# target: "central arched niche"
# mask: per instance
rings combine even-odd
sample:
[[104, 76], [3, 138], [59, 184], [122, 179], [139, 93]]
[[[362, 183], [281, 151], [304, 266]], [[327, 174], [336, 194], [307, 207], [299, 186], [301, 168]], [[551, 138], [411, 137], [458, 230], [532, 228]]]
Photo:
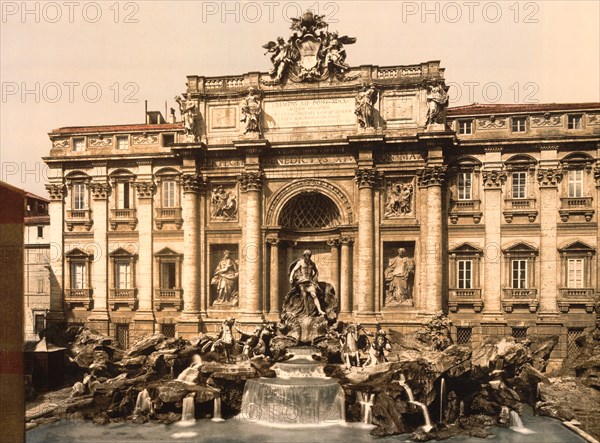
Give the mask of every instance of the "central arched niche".
[[330, 229], [335, 228], [341, 224], [341, 217], [339, 209], [335, 203], [328, 197], [318, 192], [304, 192], [290, 199], [281, 210], [278, 221], [278, 225], [291, 231], [310, 231], [322, 229]]

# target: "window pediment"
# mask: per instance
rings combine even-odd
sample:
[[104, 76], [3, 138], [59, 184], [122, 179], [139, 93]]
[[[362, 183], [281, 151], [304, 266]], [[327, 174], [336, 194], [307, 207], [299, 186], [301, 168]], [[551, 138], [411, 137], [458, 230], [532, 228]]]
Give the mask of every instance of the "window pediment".
[[502, 250], [506, 254], [538, 254], [538, 249], [533, 246], [523, 242], [519, 242]]
[[483, 251], [479, 248], [476, 247], [469, 243], [463, 243], [448, 251], [452, 254], [460, 254], [479, 255], [483, 255]]
[[559, 248], [559, 252], [564, 253], [595, 253], [595, 248], [592, 247], [580, 241], [575, 241], [561, 248]]
[[159, 251], [154, 254], [156, 258], [173, 258], [180, 257], [184, 254], [180, 254], [167, 247], [165, 247]]

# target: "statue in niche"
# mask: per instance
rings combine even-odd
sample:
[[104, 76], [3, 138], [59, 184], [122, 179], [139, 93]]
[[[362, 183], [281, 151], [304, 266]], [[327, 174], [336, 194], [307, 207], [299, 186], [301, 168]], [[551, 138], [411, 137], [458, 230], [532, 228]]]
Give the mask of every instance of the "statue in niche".
[[244, 134], [249, 133], [256, 133], [261, 134], [260, 121], [259, 121], [262, 110], [262, 99], [259, 91], [254, 88], [250, 88], [247, 97], [242, 101], [241, 108], [242, 118], [240, 121], [245, 124]]
[[413, 185], [409, 183], [407, 184], [395, 183], [389, 186], [384, 216], [387, 218], [396, 218], [410, 214], [412, 211], [412, 205]]
[[229, 191], [224, 189], [223, 186], [218, 186], [217, 188], [213, 189], [211, 197], [212, 213], [212, 218], [219, 219], [231, 220], [235, 219], [237, 212], [237, 198], [234, 191]]
[[414, 262], [412, 258], [406, 256], [406, 250], [403, 248], [398, 248], [398, 256], [390, 260], [389, 266], [386, 269], [384, 274], [387, 285], [387, 289], [385, 299], [385, 305], [389, 306], [408, 305], [413, 306], [413, 301], [411, 291], [410, 282], [415, 270]]
[[236, 261], [232, 259], [230, 251], [224, 250], [222, 258], [218, 264], [210, 284], [216, 287], [217, 297], [213, 303], [213, 306], [218, 305], [222, 305], [237, 306], [238, 302], [238, 294], [237, 287], [239, 272]]
[[426, 126], [433, 124], [445, 124], [444, 120], [445, 110], [449, 102], [447, 90], [444, 86], [443, 83], [438, 81], [439, 82], [434, 82], [427, 87], [427, 94], [426, 99], [428, 108], [426, 118]]
[[333, 322], [337, 317], [338, 302], [333, 288], [330, 284], [318, 281], [318, 268], [311, 258], [312, 254], [310, 250], [305, 250], [302, 257], [294, 261], [289, 268], [289, 280], [292, 286], [285, 298], [282, 306], [281, 321], [287, 331], [287, 335], [297, 342], [306, 343], [311, 343], [327, 334], [327, 326], [329, 322]]
[[360, 128], [374, 128], [375, 124], [374, 119], [374, 105], [377, 100], [378, 94], [376, 88], [372, 85], [365, 85], [355, 98], [355, 112]]
[[178, 96], [174, 98], [178, 104], [184, 128], [184, 133], [188, 139], [195, 142], [200, 139], [200, 118], [198, 109], [196, 103], [190, 100], [186, 100], [183, 96]]

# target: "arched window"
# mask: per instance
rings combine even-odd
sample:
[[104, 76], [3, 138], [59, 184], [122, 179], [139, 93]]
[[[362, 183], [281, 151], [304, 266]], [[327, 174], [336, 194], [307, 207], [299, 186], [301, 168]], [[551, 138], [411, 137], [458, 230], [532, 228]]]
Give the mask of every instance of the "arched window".
[[293, 198], [286, 204], [281, 213], [279, 219], [279, 224], [283, 227], [296, 230], [331, 228], [338, 226], [341, 218], [338, 208], [332, 200], [323, 194], [313, 192], [299, 195]]

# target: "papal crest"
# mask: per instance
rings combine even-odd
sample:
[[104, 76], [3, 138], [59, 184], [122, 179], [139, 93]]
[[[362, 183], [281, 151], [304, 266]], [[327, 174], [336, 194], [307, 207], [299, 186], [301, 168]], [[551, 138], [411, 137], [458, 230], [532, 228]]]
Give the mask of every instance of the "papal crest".
[[295, 44], [300, 57], [298, 65], [299, 71], [296, 75], [301, 79], [315, 78], [319, 76], [318, 68], [320, 63], [320, 61], [318, 57], [321, 46], [321, 39], [317, 38], [312, 35], [305, 35], [304, 37], [295, 41]]

